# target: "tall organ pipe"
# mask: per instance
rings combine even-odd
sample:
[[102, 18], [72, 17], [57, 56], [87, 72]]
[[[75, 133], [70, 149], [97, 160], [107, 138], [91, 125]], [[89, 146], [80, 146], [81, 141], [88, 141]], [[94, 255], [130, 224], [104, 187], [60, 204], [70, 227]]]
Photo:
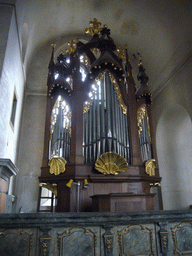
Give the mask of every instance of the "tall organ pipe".
[[93, 161], [96, 157], [96, 124], [97, 126], [96, 117], [96, 104], [95, 95], [94, 98], [92, 108], [92, 119], [93, 117], [92, 124], [92, 137], [93, 153]]
[[105, 95], [105, 89], [104, 82], [102, 79], [101, 84], [101, 104], [100, 108], [101, 124], [101, 153], [102, 155], [105, 151], [105, 143], [106, 139], [105, 130], [105, 111], [106, 107], [105, 103], [106, 105], [105, 98], [106, 98]]
[[106, 91], [106, 117], [105, 115], [107, 122], [106, 129], [107, 145], [107, 150], [109, 153], [112, 149], [112, 135], [111, 118], [111, 102], [110, 85], [110, 81], [108, 73], [109, 72], [105, 73], [104, 79], [106, 80], [104, 80], [106, 87], [105, 85]]
[[112, 120], [112, 131], [113, 141], [112, 150], [115, 152], [117, 152], [117, 139], [116, 128], [117, 124], [116, 119], [116, 113], [115, 100], [116, 94], [115, 96], [114, 86], [110, 84], [111, 92], [111, 102], [112, 106], [111, 104]]
[[117, 97], [117, 93], [107, 71], [103, 77], [98, 86], [93, 99], [89, 103], [89, 109], [84, 115], [83, 124], [84, 122], [84, 158], [85, 164], [89, 162], [94, 161], [101, 155], [105, 152], [111, 151], [116, 152], [126, 158], [127, 162], [129, 162], [129, 144], [127, 116], [123, 112], [123, 110]]
[[96, 109], [96, 134], [97, 148], [97, 152], [96, 159], [99, 158], [101, 150], [100, 148], [101, 146], [101, 123], [100, 108], [101, 104], [100, 103], [100, 92], [101, 88], [99, 84], [98, 86], [96, 94], [97, 93]]

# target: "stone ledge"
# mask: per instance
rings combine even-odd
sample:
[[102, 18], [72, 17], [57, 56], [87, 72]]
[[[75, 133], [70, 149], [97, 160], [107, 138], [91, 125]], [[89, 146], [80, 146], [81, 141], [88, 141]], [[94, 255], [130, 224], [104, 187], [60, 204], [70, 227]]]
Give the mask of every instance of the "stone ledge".
[[17, 168], [10, 159], [8, 159], [0, 158], [0, 177], [8, 179], [12, 176], [17, 174], [20, 171]]
[[98, 213], [94, 212], [86, 213], [85, 212], [79, 213], [38, 213], [6, 214], [0, 214], [0, 228], [27, 228], [31, 227], [36, 228], [41, 228], [46, 226], [49, 227], [58, 227], [81, 226], [96, 226], [117, 225], [121, 225], [149, 223], [172, 222], [192, 221], [192, 210], [186, 210], [184, 211], [156, 211], [134, 212], [118, 213], [108, 212]]

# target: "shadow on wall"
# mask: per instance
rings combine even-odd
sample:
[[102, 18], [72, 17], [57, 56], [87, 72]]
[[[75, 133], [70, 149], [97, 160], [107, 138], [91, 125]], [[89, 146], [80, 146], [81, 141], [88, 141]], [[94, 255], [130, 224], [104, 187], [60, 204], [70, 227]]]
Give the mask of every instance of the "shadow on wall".
[[185, 108], [180, 105], [176, 104], [165, 108], [160, 117], [157, 126], [156, 134], [157, 154], [158, 158], [160, 175], [162, 178], [162, 193], [164, 210], [172, 210], [189, 209], [189, 205], [192, 205], [192, 177], [191, 173], [192, 161], [192, 123], [189, 115]]

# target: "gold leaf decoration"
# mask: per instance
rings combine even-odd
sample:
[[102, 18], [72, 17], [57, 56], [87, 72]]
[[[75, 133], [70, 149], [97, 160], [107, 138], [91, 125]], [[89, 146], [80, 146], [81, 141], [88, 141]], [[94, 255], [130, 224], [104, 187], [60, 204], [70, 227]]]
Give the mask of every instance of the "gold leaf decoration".
[[145, 172], [150, 176], [155, 176], [155, 173], [156, 163], [155, 159], [152, 159], [148, 160], [145, 164]]
[[125, 171], [127, 169], [128, 165], [128, 164], [124, 158], [118, 154], [114, 152], [109, 152], [102, 154], [96, 161], [95, 165], [95, 169], [102, 173], [106, 175], [108, 174], [112, 174], [116, 175], [120, 173]]
[[93, 27], [86, 28], [85, 31], [86, 34], [92, 34], [90, 35], [100, 34], [100, 33], [102, 29], [103, 28], [99, 28], [100, 25], [101, 27], [101, 22], [98, 22], [96, 18], [94, 18], [93, 21], [90, 21], [89, 24], [90, 25]]
[[[97, 76], [96, 81], [102, 81], [104, 78], [106, 72], [110, 73], [109, 74], [110, 80], [114, 87], [119, 104], [119, 105], [122, 109], [124, 115], [127, 115], [127, 108], [122, 98], [121, 92], [118, 84], [112, 73], [107, 69], [103, 72], [99, 73], [98, 78]], [[83, 109], [83, 114], [87, 113], [89, 110], [90, 104], [91, 106], [94, 98], [93, 96], [87, 103], [88, 104], [84, 104]], [[98, 88], [97, 83], [95, 83], [96, 88]], [[92, 90], [93, 95], [96, 93]]]
[[53, 155], [50, 160], [49, 163], [50, 169], [50, 173], [52, 174], [59, 175], [59, 174], [64, 172], [66, 168], [65, 167], [65, 166], [67, 162], [64, 158], [56, 155]]
[[146, 116], [147, 121], [147, 125], [148, 135], [151, 142], [150, 128], [149, 119], [147, 111], [147, 108], [145, 104], [144, 104], [140, 106], [137, 112], [137, 121], [139, 137], [140, 137], [141, 133], [143, 129], [143, 122], [142, 122], [145, 116]]

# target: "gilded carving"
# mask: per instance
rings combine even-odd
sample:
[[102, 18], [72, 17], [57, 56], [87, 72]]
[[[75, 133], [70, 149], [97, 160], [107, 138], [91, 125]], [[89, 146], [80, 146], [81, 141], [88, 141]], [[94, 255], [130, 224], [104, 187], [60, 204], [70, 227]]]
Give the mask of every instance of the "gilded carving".
[[145, 164], [145, 170], [146, 174], [148, 174], [150, 176], [155, 176], [155, 173], [156, 163], [155, 159], [152, 159], [148, 160]]
[[108, 239], [106, 240], [107, 246], [107, 252], [109, 253], [111, 250], [111, 245], [113, 241], [112, 239]]
[[46, 256], [48, 251], [49, 242], [45, 241], [47, 242], [43, 242], [42, 244], [43, 250], [43, 256]]
[[140, 106], [137, 112], [137, 122], [138, 128], [139, 138], [140, 136], [140, 135], [143, 129], [143, 122], [142, 122], [145, 116], [147, 120], [147, 125], [148, 135], [151, 142], [150, 128], [149, 119], [147, 112], [147, 108], [145, 104], [144, 104]]
[[[125, 50], [125, 48], [120, 46], [120, 47], [117, 48], [117, 57], [121, 59], [126, 59]], [[127, 47], [126, 45], [125, 47]]]
[[91, 48], [93, 49], [90, 49], [94, 55], [98, 56], [101, 52], [100, 49], [96, 48]]
[[161, 186], [160, 182], [153, 182], [151, 183], [150, 184], [150, 188], [157, 187], [161, 187]]
[[106, 175], [111, 174], [117, 175], [118, 174], [127, 170], [128, 164], [124, 158], [117, 153], [113, 152], [107, 152], [103, 154], [96, 160], [95, 165], [95, 169], [102, 173]]
[[78, 38], [77, 40], [73, 40], [68, 42], [69, 49], [64, 50], [70, 54], [74, 53], [76, 50], [76, 45], [79, 41]]
[[65, 166], [67, 162], [64, 158], [56, 155], [53, 155], [50, 160], [48, 164], [50, 167], [50, 173], [52, 174], [59, 175], [59, 174], [64, 172], [66, 168], [65, 167]]
[[[113, 84], [117, 97], [119, 104], [119, 105], [122, 109], [124, 115], [127, 115], [127, 108], [124, 102], [123, 101], [119, 86], [116, 80], [109, 70], [106, 69], [105, 71], [100, 73], [98, 77], [97, 76], [96, 81], [102, 81], [106, 72], [110, 73], [109, 74], [110, 79], [112, 84]], [[85, 102], [88, 104], [84, 104], [83, 109], [83, 113], [84, 113], [88, 112], [90, 104], [91, 106], [94, 98], [93, 96], [88, 102]], [[95, 92], [95, 91], [91, 91], [91, 92], [94, 96]], [[97, 87], [99, 86], [95, 85], [97, 89]]]
[[[90, 67], [91, 65], [90, 59], [88, 57], [84, 52], [80, 57], [81, 64], [82, 62], [85, 66]], [[95, 47], [94, 49], [96, 49]]]
[[89, 25], [93, 27], [86, 28], [85, 31], [86, 34], [92, 34], [90, 35], [100, 34], [100, 31], [103, 29], [98, 27], [101, 26], [101, 22], [98, 22], [96, 18], [94, 18], [92, 22], [91, 20], [89, 23]]
[[57, 120], [57, 116], [59, 112], [59, 107], [63, 108], [62, 109], [62, 113], [64, 118], [65, 128], [68, 129], [69, 134], [71, 137], [71, 118], [72, 114], [70, 110], [70, 108], [67, 102], [61, 97], [61, 99], [58, 97], [53, 107], [51, 115], [51, 120], [50, 135], [51, 133], [50, 139], [51, 139], [55, 126]]
[[164, 248], [168, 247], [167, 246], [168, 241], [167, 236], [164, 236], [162, 237], [163, 243]]

